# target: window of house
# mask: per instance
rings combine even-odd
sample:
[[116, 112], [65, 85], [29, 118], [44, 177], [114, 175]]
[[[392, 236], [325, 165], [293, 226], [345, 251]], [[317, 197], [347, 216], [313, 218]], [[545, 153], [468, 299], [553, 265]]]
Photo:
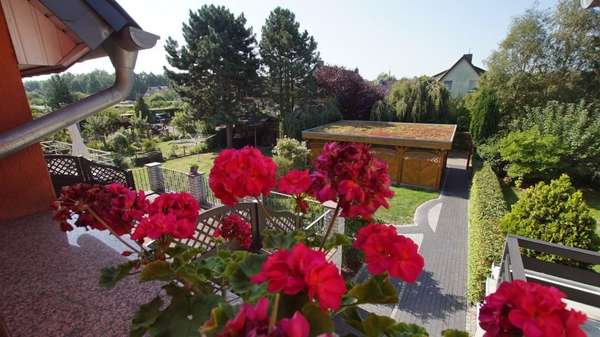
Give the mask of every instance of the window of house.
[[443, 83], [446, 87], [449, 90], [453, 89], [452, 88], [453, 81], [449, 80], [445, 81]]
[[475, 90], [477, 86], [477, 81], [475, 80], [469, 80], [468, 85], [468, 90], [471, 91]]

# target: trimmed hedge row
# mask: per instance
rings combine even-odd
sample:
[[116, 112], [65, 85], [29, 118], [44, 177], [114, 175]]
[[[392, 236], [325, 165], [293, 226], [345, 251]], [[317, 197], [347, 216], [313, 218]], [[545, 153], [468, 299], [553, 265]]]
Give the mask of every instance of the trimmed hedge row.
[[500, 220], [508, 210], [498, 178], [489, 164], [485, 163], [481, 169], [475, 173], [472, 182], [469, 205], [469, 245], [468, 268], [468, 283], [467, 296], [469, 303], [476, 303], [481, 301], [485, 294], [485, 281], [490, 273], [492, 262], [500, 262], [504, 241], [504, 237], [499, 224]]

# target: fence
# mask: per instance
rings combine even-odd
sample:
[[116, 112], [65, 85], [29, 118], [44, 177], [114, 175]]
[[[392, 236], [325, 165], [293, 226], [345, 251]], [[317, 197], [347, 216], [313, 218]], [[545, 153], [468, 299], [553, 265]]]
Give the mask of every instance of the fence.
[[[70, 143], [58, 141], [46, 141], [40, 142], [44, 154], [51, 155], [72, 155], [72, 144]], [[91, 148], [87, 148], [88, 152], [86, 159], [95, 162], [106, 165], [114, 165], [112, 152], [104, 151]]]
[[[294, 210], [295, 204], [294, 197], [290, 195], [277, 192], [271, 192], [268, 197], [264, 198], [263, 201], [266, 207], [271, 210], [275, 211]], [[320, 217], [326, 212], [327, 208], [320, 203], [314, 200], [307, 200], [309, 207], [307, 213], [303, 215], [304, 221], [311, 224], [317, 220], [321, 221]]]
[[511, 281], [516, 279], [525, 280], [532, 280], [539, 283], [556, 287], [567, 295], [567, 299], [600, 308], [600, 274], [586, 268], [580, 268], [564, 264], [543, 261], [531, 256], [521, 254], [521, 249], [567, 258], [574, 262], [589, 266], [600, 265], [600, 254], [596, 252], [585, 250], [518, 236], [507, 236], [498, 278], [498, 282]]
[[134, 183], [136, 191], [137, 190], [142, 190], [146, 192], [150, 192], [151, 190], [150, 179], [149, 180], [148, 170], [145, 168], [135, 168], [130, 170]]
[[167, 168], [161, 168], [164, 185], [164, 192], [190, 192], [189, 179], [189, 174], [184, 172], [179, 171]]

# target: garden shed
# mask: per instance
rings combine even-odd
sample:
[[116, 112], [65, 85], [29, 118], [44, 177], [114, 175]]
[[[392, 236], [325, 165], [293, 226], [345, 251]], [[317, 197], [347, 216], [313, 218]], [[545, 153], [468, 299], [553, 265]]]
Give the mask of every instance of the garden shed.
[[388, 163], [390, 177], [393, 184], [403, 184], [439, 190], [443, 175], [448, 151], [452, 148], [452, 144], [456, 131], [456, 125], [446, 124], [402, 123], [345, 120], [324, 125], [303, 131], [303, 138], [308, 142], [312, 158], [318, 156], [324, 144], [332, 141], [365, 143], [370, 145], [376, 156]]

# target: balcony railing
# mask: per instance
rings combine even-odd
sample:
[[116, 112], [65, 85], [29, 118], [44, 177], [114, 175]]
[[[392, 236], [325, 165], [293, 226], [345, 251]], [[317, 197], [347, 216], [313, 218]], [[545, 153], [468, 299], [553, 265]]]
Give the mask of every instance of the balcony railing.
[[[600, 253], [591, 251], [518, 236], [509, 235], [506, 239], [498, 280], [499, 282], [510, 281], [518, 279], [531, 281], [555, 287], [565, 293], [568, 300], [600, 308], [600, 274], [590, 269], [585, 266], [600, 265]], [[570, 259], [574, 262], [580, 262], [584, 267], [580, 268], [558, 263], [547, 262], [522, 254], [523, 249], [549, 254]]]
[[[61, 155], [72, 155], [72, 144], [70, 143], [58, 141], [46, 141], [40, 142], [44, 154]], [[86, 157], [88, 160], [102, 164], [107, 165], [114, 165], [113, 156], [112, 152], [105, 151], [91, 148], [87, 148], [89, 154]]]

